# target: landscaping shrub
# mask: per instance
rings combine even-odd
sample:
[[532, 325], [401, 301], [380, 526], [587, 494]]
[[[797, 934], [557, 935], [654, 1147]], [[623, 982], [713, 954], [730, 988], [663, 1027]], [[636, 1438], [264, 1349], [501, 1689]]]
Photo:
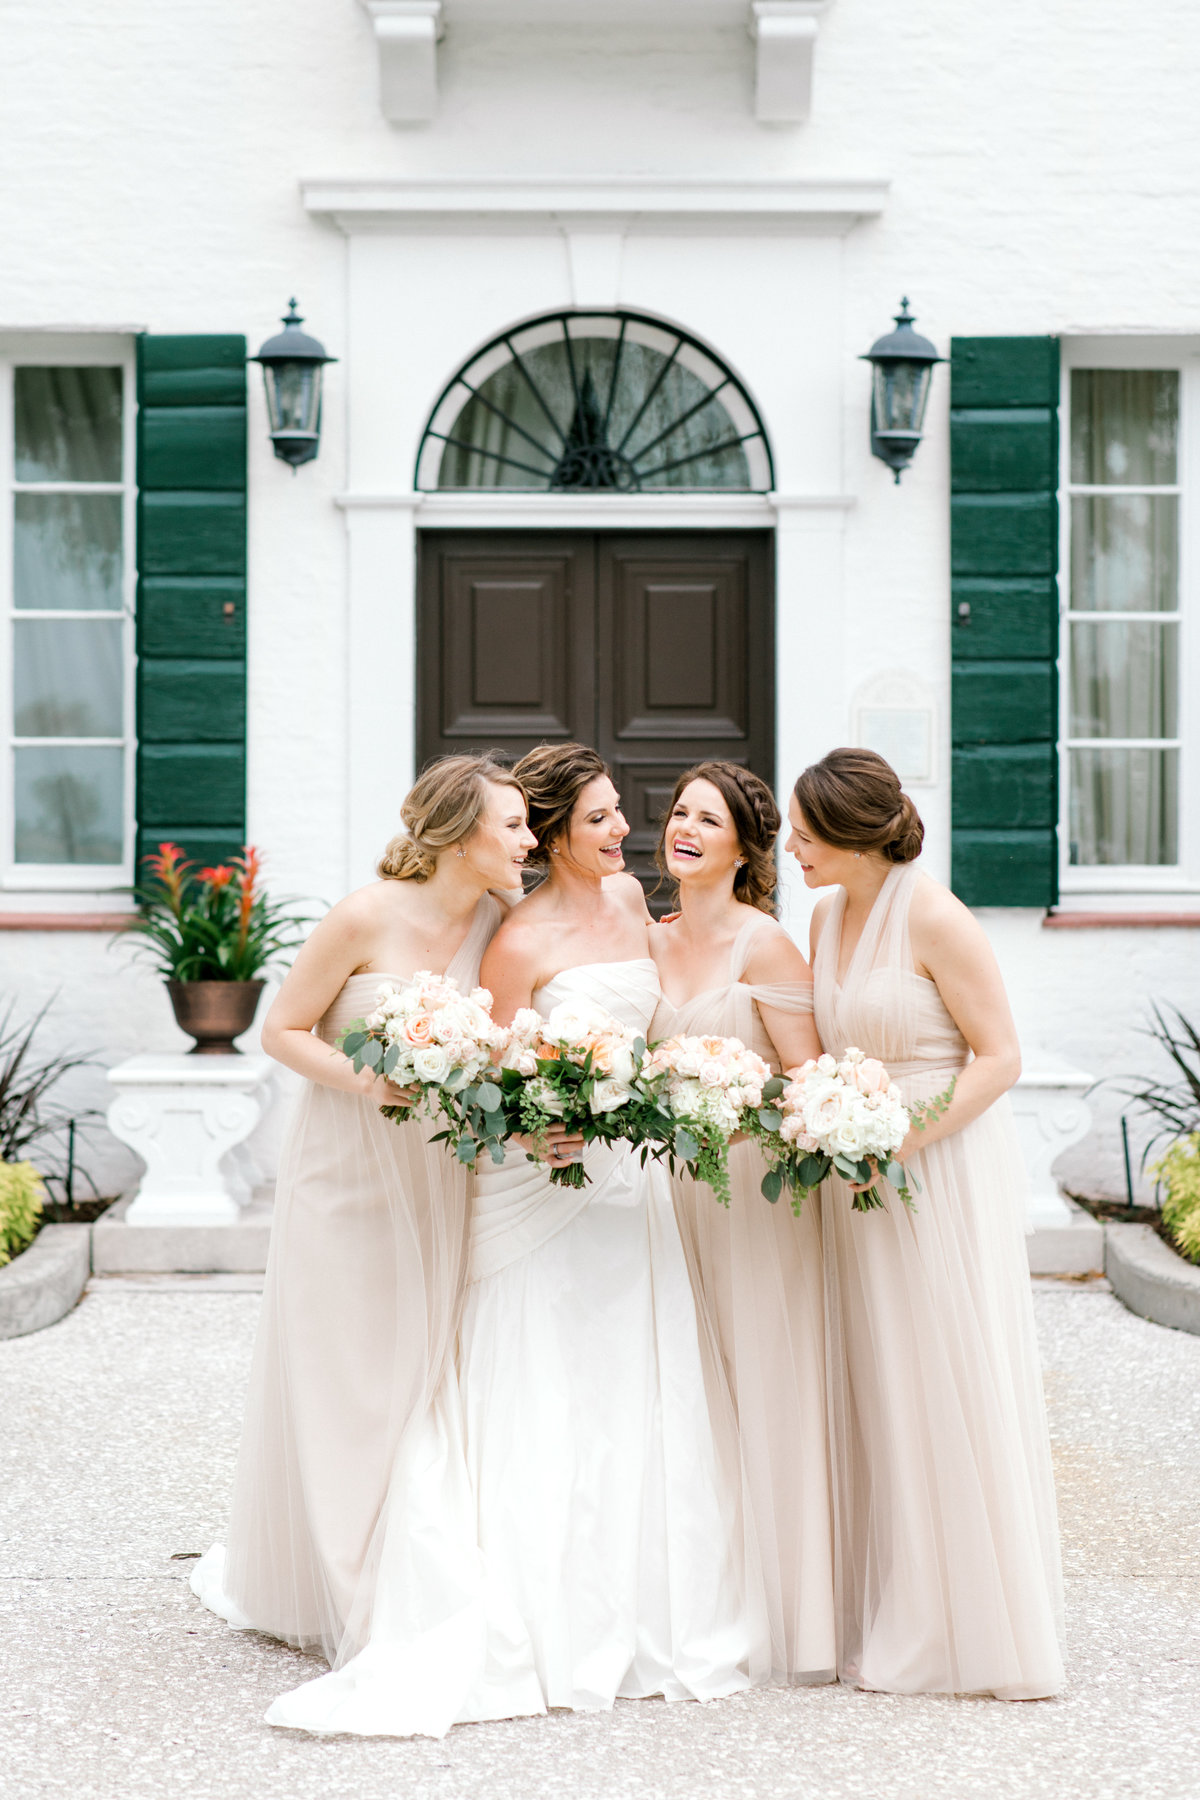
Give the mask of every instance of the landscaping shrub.
[[1164, 1184], [1165, 1196], [1162, 1205], [1162, 1218], [1176, 1248], [1191, 1262], [1200, 1264], [1200, 1131], [1176, 1141], [1150, 1170]]
[[45, 1193], [40, 1174], [30, 1162], [0, 1162], [0, 1266], [7, 1264], [33, 1241], [41, 1222]]

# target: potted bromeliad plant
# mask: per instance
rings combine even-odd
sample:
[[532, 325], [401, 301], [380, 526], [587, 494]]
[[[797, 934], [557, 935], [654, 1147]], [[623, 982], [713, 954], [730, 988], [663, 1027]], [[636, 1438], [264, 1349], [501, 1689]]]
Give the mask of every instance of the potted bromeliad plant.
[[139, 938], [164, 980], [179, 1026], [195, 1040], [193, 1054], [237, 1054], [234, 1040], [251, 1026], [269, 967], [280, 957], [300, 947], [308, 921], [293, 912], [290, 902], [272, 902], [262, 889], [259, 851], [250, 845], [228, 863], [197, 869], [174, 843], [165, 842], [146, 860], [152, 878], [134, 890], [139, 910], [124, 932]]
[[[1153, 1081], [1125, 1089], [1130, 1100], [1158, 1123], [1143, 1153], [1143, 1165], [1162, 1186], [1162, 1225], [1171, 1245], [1190, 1262], [1200, 1264], [1200, 1034], [1177, 1008], [1171, 1024], [1156, 1005], [1150, 1033], [1174, 1063], [1179, 1079], [1161, 1082]], [[1167, 1147], [1151, 1162], [1150, 1156], [1165, 1140]]]

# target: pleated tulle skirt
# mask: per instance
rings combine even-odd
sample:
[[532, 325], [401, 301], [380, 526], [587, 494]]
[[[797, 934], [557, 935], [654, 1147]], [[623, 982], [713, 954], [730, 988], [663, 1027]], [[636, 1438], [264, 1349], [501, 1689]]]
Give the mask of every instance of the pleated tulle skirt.
[[[983, 1693], [1009, 1699], [1052, 1696], [1065, 1681], [1060, 1650], [1061, 1588], [1055, 1499], [1024, 1236], [1024, 1174], [1009, 1105], [1004, 1099], [974, 1123], [923, 1150], [910, 1165], [921, 1185], [913, 1213], [887, 1188], [887, 1210], [856, 1214], [846, 1185], [835, 1179], [823, 1191], [823, 1209], [840, 1674], [847, 1681], [882, 1691]], [[904, 1080], [905, 1098], [929, 1094], [946, 1084], [944, 1072]]]
[[702, 1313], [710, 1325], [736, 1414], [745, 1508], [756, 1542], [771, 1637], [773, 1675], [778, 1680], [797, 1683], [827, 1682], [836, 1678], [831, 1498], [826, 1399], [825, 1331], [820, 1195], [810, 1194], [797, 1218], [785, 1197], [773, 1206], [761, 1194], [764, 1160], [755, 1145], [742, 1143], [729, 1152], [731, 1205], [720, 1206], [707, 1186], [677, 1176], [674, 1186], [681, 1233]]
[[216, 1547], [197, 1565], [191, 1585], [203, 1602], [239, 1627], [251, 1626], [299, 1647], [320, 1648], [331, 1662], [352, 1652], [367, 1630], [378, 1528], [398, 1447], [407, 1429], [427, 1414], [451, 1360], [465, 1272], [467, 1213], [465, 1174], [428, 1137], [433, 1127], [425, 1120], [399, 1125], [382, 1117], [374, 1100], [306, 1082], [296, 1102], [279, 1171], [273, 1226], [226, 1547]]

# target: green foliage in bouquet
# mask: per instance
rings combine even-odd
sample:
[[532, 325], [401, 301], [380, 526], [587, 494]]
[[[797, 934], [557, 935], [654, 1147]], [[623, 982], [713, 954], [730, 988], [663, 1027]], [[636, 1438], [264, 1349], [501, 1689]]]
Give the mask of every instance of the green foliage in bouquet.
[[312, 920], [295, 915], [289, 903], [272, 902], [262, 889], [260, 853], [250, 845], [229, 864], [197, 869], [174, 843], [163, 842], [156, 855], [147, 858], [152, 880], [134, 889], [139, 911], [125, 932], [139, 938], [162, 978], [179, 982], [218, 981], [242, 982], [256, 979], [278, 959], [298, 949]]
[[1162, 1217], [1176, 1248], [1190, 1262], [1200, 1265], [1200, 1132], [1195, 1132], [1176, 1141], [1151, 1167], [1150, 1172], [1163, 1183], [1166, 1191], [1162, 1206]]
[[39, 1228], [45, 1199], [45, 1192], [41, 1176], [30, 1162], [0, 1162], [0, 1266], [7, 1264], [33, 1241]]

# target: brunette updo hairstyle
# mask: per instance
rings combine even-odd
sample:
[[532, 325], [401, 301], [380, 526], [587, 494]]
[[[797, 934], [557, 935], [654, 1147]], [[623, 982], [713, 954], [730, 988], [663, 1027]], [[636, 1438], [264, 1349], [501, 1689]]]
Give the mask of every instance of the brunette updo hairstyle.
[[744, 862], [742, 867], [735, 870], [733, 889], [735, 899], [773, 916], [776, 912], [777, 866], [774, 852], [782, 818], [771, 790], [763, 780], [743, 766], [724, 760], [705, 761], [685, 771], [678, 779], [663, 824], [655, 856], [658, 869], [667, 877], [665, 846], [673, 809], [690, 782], [704, 779], [718, 789], [728, 807]]
[[807, 824], [818, 838], [837, 848], [861, 852], [875, 851], [894, 864], [908, 863], [920, 855], [925, 829], [914, 803], [901, 789], [899, 777], [884, 757], [866, 748], [836, 748], [801, 774], [795, 785], [795, 796]]
[[528, 824], [538, 841], [537, 848], [530, 851], [527, 860], [531, 866], [548, 868], [554, 841], [568, 834], [570, 821], [580, 795], [589, 783], [602, 776], [612, 776], [609, 767], [594, 749], [579, 743], [569, 742], [560, 744], [542, 744], [526, 754], [514, 767], [513, 775], [525, 794], [528, 808]]
[[427, 881], [435, 871], [439, 852], [462, 843], [474, 833], [486, 811], [491, 785], [521, 788], [511, 771], [487, 755], [451, 755], [432, 762], [422, 772], [401, 805], [401, 818], [406, 829], [391, 839], [377, 865], [377, 875], [382, 879]]

